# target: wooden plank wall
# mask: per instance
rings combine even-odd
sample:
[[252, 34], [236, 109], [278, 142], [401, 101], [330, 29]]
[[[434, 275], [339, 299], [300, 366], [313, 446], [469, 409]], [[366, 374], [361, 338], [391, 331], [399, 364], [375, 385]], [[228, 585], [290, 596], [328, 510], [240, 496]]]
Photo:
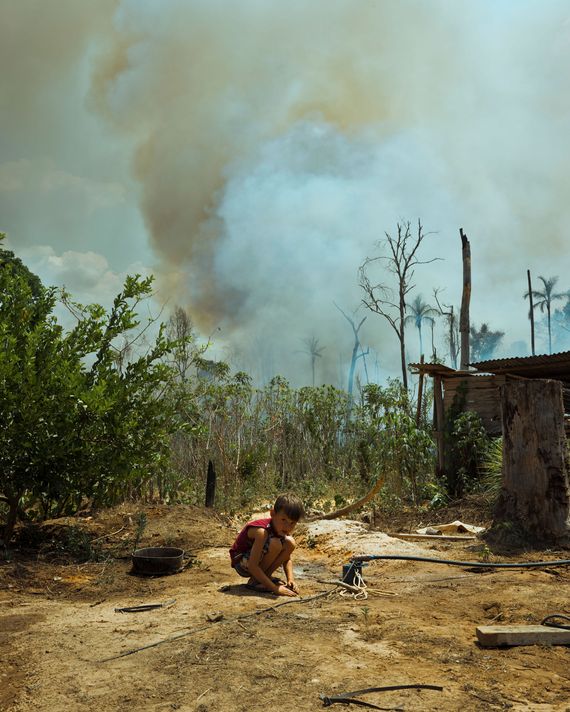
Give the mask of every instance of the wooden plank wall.
[[505, 376], [484, 375], [471, 377], [457, 376], [443, 376], [444, 402], [444, 410], [446, 415], [452, 405], [455, 397], [461, 384], [465, 384], [464, 401], [462, 411], [473, 411], [479, 414], [486, 430], [491, 435], [501, 435], [502, 430], [499, 394], [499, 388], [506, 380]]

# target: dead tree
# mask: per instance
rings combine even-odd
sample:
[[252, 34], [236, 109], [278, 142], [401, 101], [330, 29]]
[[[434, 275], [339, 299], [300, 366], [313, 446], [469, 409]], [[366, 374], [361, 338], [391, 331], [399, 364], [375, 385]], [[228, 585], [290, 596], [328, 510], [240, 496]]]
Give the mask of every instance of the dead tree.
[[[439, 289], [434, 289], [434, 296], [440, 315], [446, 317], [449, 331], [448, 334], [448, 339], [451, 364], [455, 370], [457, 368], [458, 346], [458, 337], [457, 318], [455, 314], [453, 305], [440, 304], [438, 297]], [[444, 307], [447, 311], [444, 311]]]
[[462, 244], [463, 280], [463, 286], [459, 329], [461, 337], [461, 359], [460, 364], [461, 370], [468, 370], [470, 358], [469, 351], [470, 327], [469, 312], [471, 289], [471, 259], [470, 244], [468, 239], [461, 227], [460, 233]]
[[[354, 320], [350, 317], [334, 302], [333, 302], [335, 306], [350, 324], [352, 328], [354, 337], [354, 341], [351, 358], [351, 362], [349, 371], [348, 382], [349, 410], [351, 410], [353, 399], [354, 375], [358, 358], [363, 358], [363, 361], [368, 353], [368, 348], [366, 352], [364, 352], [361, 346], [359, 338], [359, 331], [367, 317], [365, 315], [359, 322], [358, 326], [356, 326]], [[358, 353], [360, 349], [360, 354]]]
[[503, 432], [502, 488], [495, 514], [494, 531], [500, 531], [499, 523], [508, 522], [514, 523], [533, 539], [543, 541], [560, 540], [569, 536], [570, 497], [568, 473], [569, 467], [564, 424], [563, 384], [555, 380], [532, 380], [508, 381], [500, 388]]
[[[403, 385], [407, 389], [408, 385], [405, 349], [405, 333], [406, 297], [415, 286], [412, 282], [416, 265], [430, 263], [440, 258], [421, 261], [418, 256], [419, 246], [430, 233], [425, 233], [418, 219], [417, 233], [413, 236], [410, 222], [397, 223], [397, 233], [395, 237], [387, 233], [384, 242], [388, 249], [388, 255], [366, 258], [359, 270], [360, 285], [364, 292], [363, 303], [367, 308], [385, 318], [397, 336], [399, 342]], [[397, 284], [395, 290], [383, 283], [375, 283], [370, 280], [368, 273], [370, 266], [383, 260], [389, 272], [395, 275]]]

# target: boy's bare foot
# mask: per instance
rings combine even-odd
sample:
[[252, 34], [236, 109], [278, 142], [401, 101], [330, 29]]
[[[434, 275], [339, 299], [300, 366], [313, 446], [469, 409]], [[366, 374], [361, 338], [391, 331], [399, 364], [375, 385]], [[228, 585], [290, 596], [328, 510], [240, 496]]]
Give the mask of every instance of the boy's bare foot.
[[267, 590], [261, 583], [257, 582], [254, 578], [250, 578], [246, 584], [246, 587], [252, 590], [263, 592], [261, 591], [267, 591]]

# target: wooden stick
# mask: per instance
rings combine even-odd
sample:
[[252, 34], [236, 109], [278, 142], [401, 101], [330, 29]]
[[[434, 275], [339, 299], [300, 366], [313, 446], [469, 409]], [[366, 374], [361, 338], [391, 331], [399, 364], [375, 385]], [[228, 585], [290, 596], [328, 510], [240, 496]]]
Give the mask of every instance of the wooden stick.
[[172, 606], [176, 603], [176, 599], [171, 599], [163, 603], [153, 604], [144, 604], [137, 606], [131, 606], [116, 608], [113, 610], [120, 613], [129, 612], [138, 612], [152, 610], [162, 608], [167, 608]]

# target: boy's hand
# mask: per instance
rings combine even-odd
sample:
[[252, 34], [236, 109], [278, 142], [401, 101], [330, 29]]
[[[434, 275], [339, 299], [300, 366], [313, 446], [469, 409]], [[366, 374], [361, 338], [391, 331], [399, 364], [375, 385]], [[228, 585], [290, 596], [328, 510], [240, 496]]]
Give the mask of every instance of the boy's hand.
[[277, 595], [287, 596], [290, 597], [294, 597], [298, 595], [298, 592], [289, 588], [285, 585], [281, 584], [280, 586], [279, 584], [277, 591], [276, 590]]
[[299, 588], [295, 581], [291, 579], [287, 581], [286, 587], [291, 590], [297, 594], [299, 594]]

